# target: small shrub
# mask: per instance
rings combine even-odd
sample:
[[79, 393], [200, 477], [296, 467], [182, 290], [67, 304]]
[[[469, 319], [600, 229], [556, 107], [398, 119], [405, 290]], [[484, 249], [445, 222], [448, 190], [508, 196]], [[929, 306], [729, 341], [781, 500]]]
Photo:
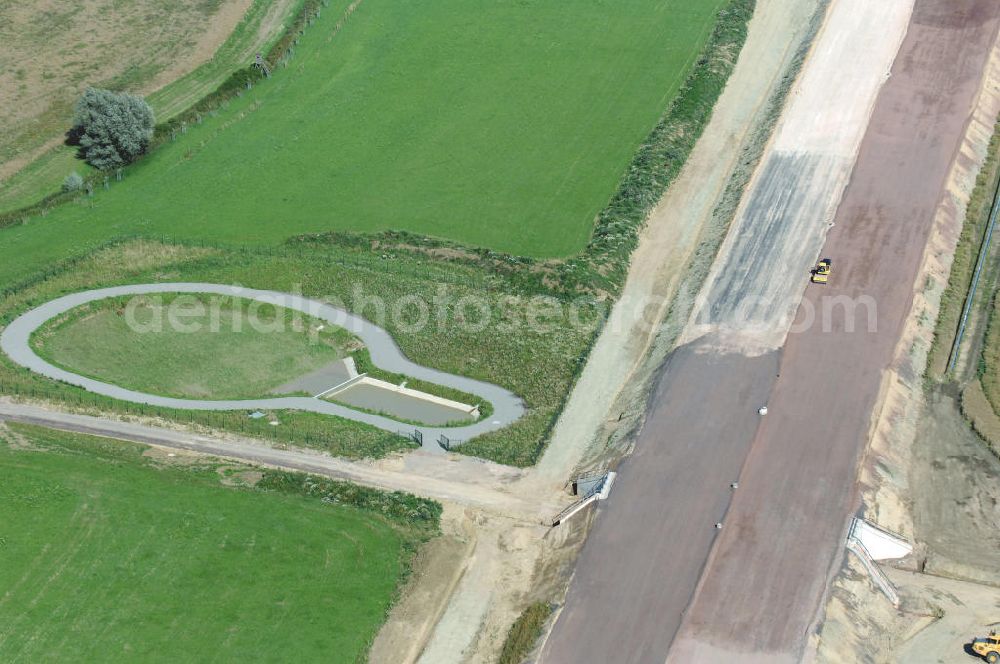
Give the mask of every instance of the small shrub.
[[80, 190], [84, 184], [84, 180], [78, 173], [74, 171], [64, 179], [62, 186], [62, 192], [71, 192]]

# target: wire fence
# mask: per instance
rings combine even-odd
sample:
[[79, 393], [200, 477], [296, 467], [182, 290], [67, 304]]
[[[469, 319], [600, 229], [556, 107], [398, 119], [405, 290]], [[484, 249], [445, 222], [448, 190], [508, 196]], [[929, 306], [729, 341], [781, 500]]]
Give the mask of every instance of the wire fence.
[[973, 304], [983, 268], [985, 264], [989, 251], [991, 240], [1000, 211], [1000, 182], [998, 182], [989, 221], [980, 250], [969, 290], [966, 297], [958, 329], [950, 353], [946, 373], [951, 373], [957, 361], [960, 348], [967, 325], [969, 315]]

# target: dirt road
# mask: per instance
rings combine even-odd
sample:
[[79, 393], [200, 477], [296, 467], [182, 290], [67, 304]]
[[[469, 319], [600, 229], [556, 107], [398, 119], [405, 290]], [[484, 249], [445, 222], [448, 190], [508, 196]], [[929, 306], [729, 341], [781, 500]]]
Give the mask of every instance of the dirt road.
[[1000, 617], [1000, 589], [993, 587], [964, 581], [923, 575], [888, 567], [887, 574], [894, 584], [903, 589], [904, 601], [910, 603], [922, 602], [936, 609], [940, 616], [907, 640], [891, 653], [892, 661], [903, 662], [960, 662], [974, 664], [978, 661], [967, 655], [966, 647], [974, 637], [985, 637], [991, 629], [986, 626], [995, 624]]
[[[856, 507], [855, 480], [858, 461], [867, 443], [872, 411], [877, 401], [883, 371], [889, 365], [913, 296], [914, 284], [948, 173], [957, 154], [1000, 23], [1000, 5], [992, 0], [918, 0], [903, 47], [875, 108], [852, 178], [823, 251], [835, 260], [836, 271], [830, 286], [807, 288], [803, 309], [822, 310], [824, 297], [869, 297], [877, 304], [877, 330], [869, 333], [862, 313], [852, 334], [843, 314], [833, 316], [828, 330], [819, 322], [787, 340], [768, 415], [759, 430], [740, 481], [740, 490], [673, 648], [670, 662], [696, 662], [725, 660], [791, 662], [800, 658], [830, 575], [840, 557], [839, 543], [847, 516]], [[728, 637], [740, 633], [739, 643]]]
[[481, 509], [494, 514], [538, 524], [565, 507], [571, 498], [558, 495], [528, 495], [515, 486], [524, 473], [497, 464], [455, 455], [428, 454], [419, 450], [400, 458], [354, 462], [307, 449], [270, 447], [261, 442], [228, 436], [220, 437], [148, 425], [64, 412], [0, 399], [0, 422], [8, 420], [86, 434], [137, 442], [170, 449], [183, 450], [244, 461], [260, 465], [301, 471], [392, 491], [402, 491], [444, 502]]
[[804, 278], [819, 252], [848, 182], [873, 107], [904, 36], [913, 5], [911, 0], [885, 0], [875, 3], [858, 0], [835, 0], [773, 137], [770, 148], [740, 206], [700, 300], [698, 309], [684, 336], [689, 339], [708, 332], [717, 332], [728, 349], [748, 353], [767, 352], [782, 345], [807, 282]]
[[719, 531], [713, 525], [723, 519], [732, 493], [729, 485], [737, 479], [759, 420], [757, 409], [766, 402], [779, 362], [776, 353], [752, 358], [737, 354], [719, 355], [696, 343], [676, 350], [666, 362], [651, 398], [649, 414], [633, 455], [622, 467], [609, 500], [601, 508], [578, 562], [577, 570], [557, 626], [546, 643], [542, 661], [559, 662], [581, 661], [630, 663], [662, 661], [698, 581], [707, 553]]

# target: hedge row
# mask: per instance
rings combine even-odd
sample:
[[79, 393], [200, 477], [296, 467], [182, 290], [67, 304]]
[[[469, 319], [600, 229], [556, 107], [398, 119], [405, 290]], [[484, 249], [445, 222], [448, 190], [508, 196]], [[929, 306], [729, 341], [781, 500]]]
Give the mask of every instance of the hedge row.
[[352, 506], [381, 514], [390, 519], [410, 525], [417, 525], [437, 529], [442, 512], [442, 505], [436, 502], [399, 491], [389, 492], [350, 483], [297, 472], [274, 470], [267, 470], [255, 488], [313, 497], [328, 503]]

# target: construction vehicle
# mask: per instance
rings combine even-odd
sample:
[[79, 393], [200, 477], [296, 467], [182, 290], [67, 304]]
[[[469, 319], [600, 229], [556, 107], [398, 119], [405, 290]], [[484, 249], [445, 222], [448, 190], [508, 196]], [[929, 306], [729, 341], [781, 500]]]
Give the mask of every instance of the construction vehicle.
[[826, 284], [831, 273], [831, 259], [827, 258], [824, 258], [818, 262], [812, 273], [811, 282], [821, 284]]
[[982, 657], [991, 664], [997, 664], [1000, 660], [1000, 640], [995, 631], [990, 633], [988, 637], [972, 639], [971, 647], [974, 652]]

